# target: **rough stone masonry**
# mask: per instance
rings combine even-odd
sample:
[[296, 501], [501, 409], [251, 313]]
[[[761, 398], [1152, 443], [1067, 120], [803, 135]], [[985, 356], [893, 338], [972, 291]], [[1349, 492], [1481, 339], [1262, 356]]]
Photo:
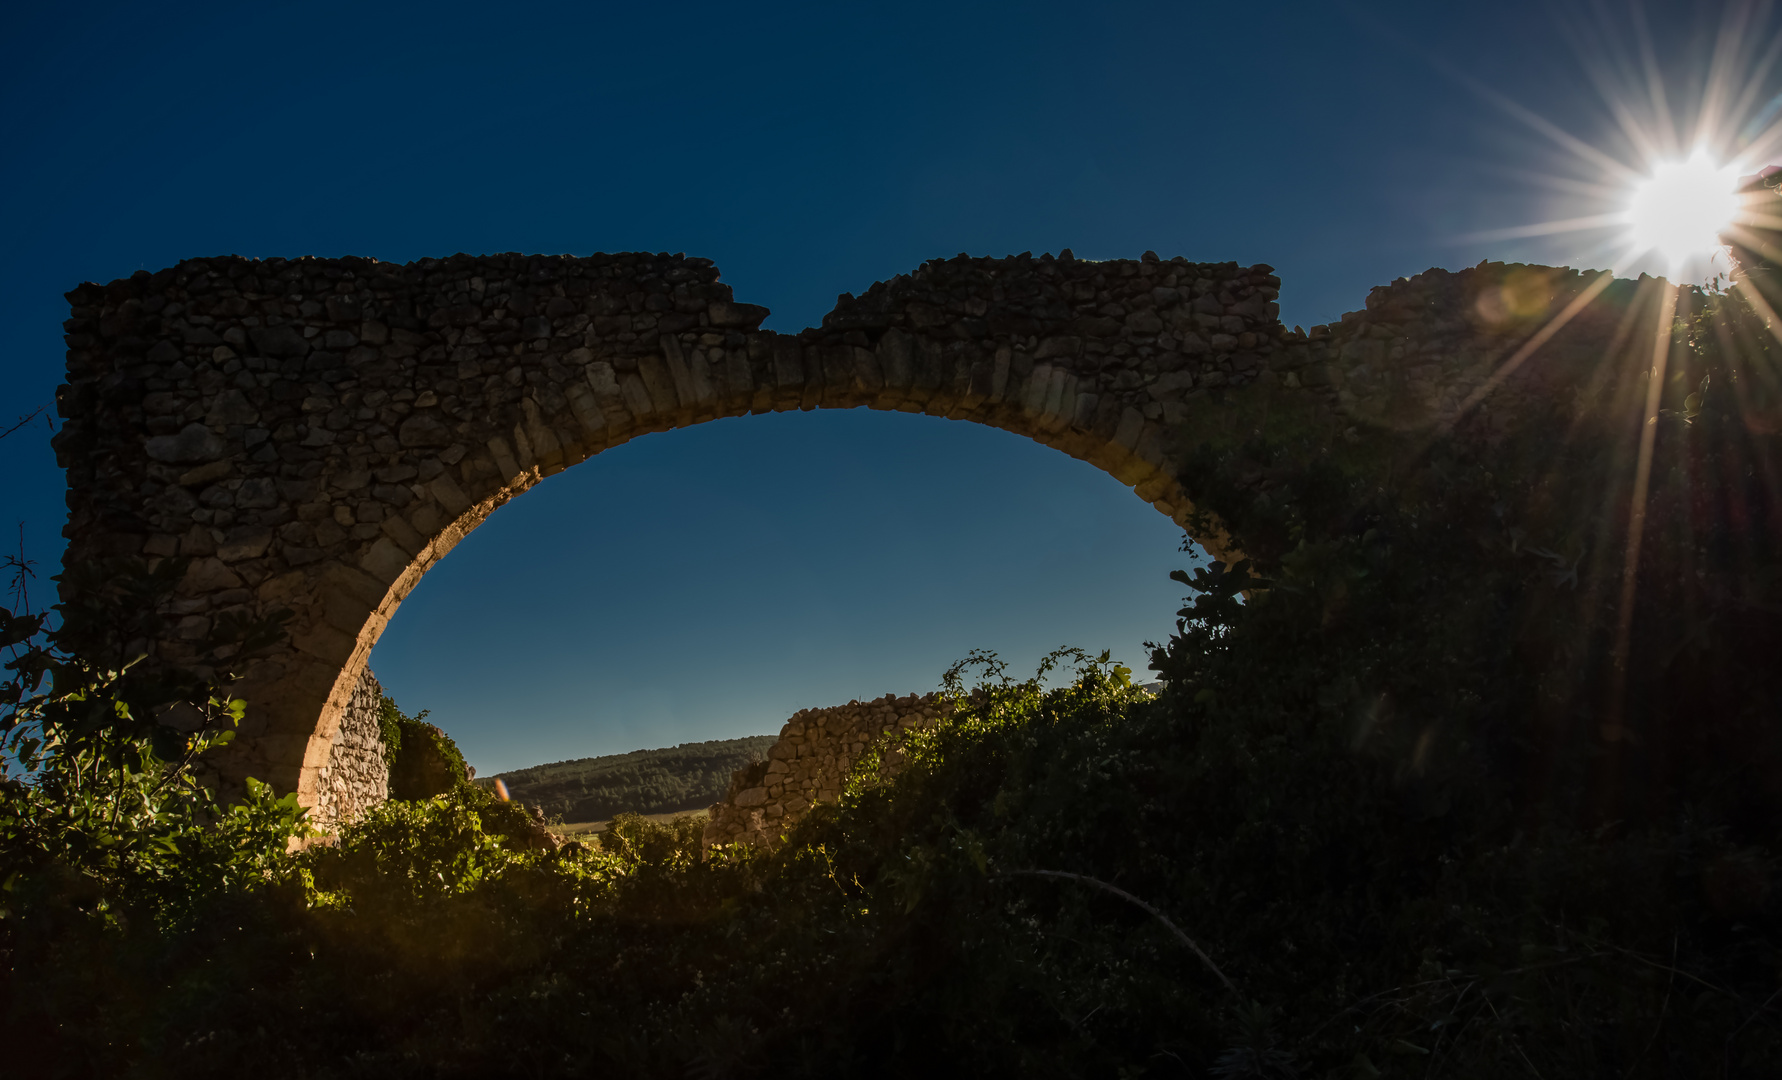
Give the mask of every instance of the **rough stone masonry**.
[[[1456, 274], [1438, 270], [1373, 291], [1366, 310], [1305, 334], [1280, 325], [1272, 267], [1159, 259], [1090, 262], [1054, 255], [938, 260], [840, 302], [821, 327], [787, 335], [759, 329], [768, 309], [737, 302], [710, 261], [678, 255], [460, 256], [396, 265], [363, 258], [203, 259], [69, 292], [67, 382], [57, 393], [64, 425], [54, 444], [68, 479], [68, 561], [119, 555], [193, 560], [175, 601], [173, 629], [151, 648], [160, 661], [186, 663], [223, 613], [290, 609], [290, 641], [251, 669], [238, 691], [251, 707], [224, 774], [264, 778], [332, 821], [378, 798], [352, 718], [372, 685], [365, 660], [390, 617], [424, 572], [496, 508], [549, 475], [639, 435], [755, 411], [867, 407], [967, 419], [1027, 436], [1097, 465], [1186, 528], [1194, 522], [1178, 474], [1182, 447], [1231, 418], [1309, 413], [1334, 418], [1333, 436], [1354, 440], [1375, 424], [1441, 426], [1488, 386], [1494, 405], [1584, 379], [1635, 297], [1634, 285], [1551, 268], [1486, 265]], [[1516, 360], [1553, 312], [1589, 301], [1531, 364]], [[1216, 524], [1195, 537], [1216, 556], [1227, 544]]]
[[[771, 845], [816, 804], [838, 800], [851, 769], [881, 738], [929, 728], [951, 712], [952, 704], [938, 693], [900, 697], [891, 694], [865, 703], [857, 701], [830, 708], [801, 710], [787, 721], [766, 760], [736, 772], [723, 800], [712, 806], [704, 835], [704, 845], [739, 842], [759, 846]], [[902, 761], [900, 749], [886, 742], [881, 775], [894, 775]]]
[[355, 820], [367, 810], [389, 798], [389, 761], [381, 724], [382, 688], [368, 667], [361, 673], [337, 727], [328, 762], [317, 772], [314, 801], [309, 806], [311, 820], [330, 827]]

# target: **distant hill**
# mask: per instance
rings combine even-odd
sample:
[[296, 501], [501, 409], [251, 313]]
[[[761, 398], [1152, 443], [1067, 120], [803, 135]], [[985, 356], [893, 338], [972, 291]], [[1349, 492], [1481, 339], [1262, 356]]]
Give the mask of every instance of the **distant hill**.
[[684, 744], [673, 747], [544, 764], [476, 780], [479, 785], [491, 788], [495, 779], [503, 780], [512, 799], [538, 806], [548, 816], [559, 816], [566, 823], [606, 820], [621, 812], [666, 813], [704, 809], [724, 795], [734, 771], [764, 758], [778, 736], [766, 735]]

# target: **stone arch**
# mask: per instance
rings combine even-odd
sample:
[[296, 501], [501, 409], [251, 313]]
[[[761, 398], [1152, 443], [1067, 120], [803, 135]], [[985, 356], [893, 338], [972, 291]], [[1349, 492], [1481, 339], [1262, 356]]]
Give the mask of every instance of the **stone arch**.
[[251, 670], [241, 688], [252, 717], [227, 770], [262, 777], [318, 806], [342, 714], [361, 687], [370, 648], [421, 576], [492, 511], [546, 477], [638, 435], [756, 411], [862, 407], [928, 413], [994, 425], [1094, 463], [1185, 526], [1191, 509], [1169, 469], [1168, 413], [1223, 366], [1241, 383], [1279, 337], [1270, 268], [1160, 261], [1093, 263], [1047, 258], [941, 260], [841, 303], [820, 327], [789, 336], [759, 329], [768, 309], [736, 302], [710, 261], [675, 255], [620, 254], [572, 257], [462, 256], [398, 266], [367, 259], [206, 259], [71, 293], [69, 373], [58, 452], [70, 473], [70, 558], [121, 553], [193, 559], [175, 604], [176, 624], [154, 652], [179, 663], [224, 611], [283, 606], [294, 612], [290, 642]]
[[[1196, 524], [1177, 472], [1181, 440], [1209, 415], [1241, 413], [1246, 395], [1279, 395], [1325, 413], [1365, 410], [1343, 368], [1379, 377], [1393, 334], [1363, 319], [1304, 335], [1281, 328], [1273, 268], [1167, 260], [1081, 261], [1062, 256], [941, 259], [840, 301], [821, 326], [790, 335], [759, 329], [768, 309], [737, 302], [710, 261], [678, 255], [462, 256], [397, 265], [369, 259], [201, 259], [70, 292], [68, 383], [59, 390], [58, 458], [69, 474], [69, 560], [121, 554], [193, 560], [175, 601], [176, 623], [151, 650], [166, 662], [188, 661], [218, 615], [280, 606], [294, 612], [289, 642], [249, 671], [239, 690], [251, 709], [225, 773], [264, 778], [329, 818], [327, 780], [342, 714], [369, 684], [364, 662], [395, 609], [432, 565], [499, 506], [554, 473], [640, 435], [751, 412], [862, 407], [925, 413], [997, 426], [1095, 464], [1187, 529]], [[1474, 356], [1422, 389], [1429, 415], [1447, 412], [1492, 369]], [[1227, 545], [1216, 525], [1195, 538], [1217, 556]], [[1448, 342], [1451, 328], [1434, 327], [1430, 340]]]

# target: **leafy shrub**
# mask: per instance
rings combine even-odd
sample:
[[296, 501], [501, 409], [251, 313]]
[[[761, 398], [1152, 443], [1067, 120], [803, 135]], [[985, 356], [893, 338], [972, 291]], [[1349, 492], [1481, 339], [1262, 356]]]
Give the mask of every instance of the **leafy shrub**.
[[421, 903], [466, 893], [525, 861], [523, 854], [505, 842], [504, 835], [485, 828], [482, 810], [470, 793], [461, 789], [420, 801], [393, 799], [369, 810], [360, 820], [342, 828], [337, 846], [317, 848], [309, 854], [318, 887], [360, 901], [380, 895], [395, 903]]
[[[406, 800], [423, 799], [453, 791], [469, 784], [469, 768], [454, 742], [437, 726], [425, 723], [419, 718], [410, 719], [398, 713], [399, 746], [390, 754], [389, 789], [391, 798]], [[385, 697], [386, 710], [395, 711], [394, 703]]]
[[692, 816], [678, 818], [666, 823], [655, 822], [635, 813], [623, 813], [614, 817], [597, 841], [601, 849], [615, 854], [637, 865], [655, 867], [669, 872], [684, 871], [699, 862], [704, 824], [702, 819]]
[[255, 622], [220, 620], [198, 669], [168, 669], [129, 651], [157, 630], [162, 606], [186, 567], [179, 559], [153, 567], [125, 560], [70, 570], [82, 604], [59, 606], [60, 625], [48, 629], [46, 615], [0, 611], [0, 640], [10, 652], [9, 679], [0, 690], [0, 885], [5, 897], [0, 914], [12, 922], [14, 944], [30, 922], [62, 908], [112, 920], [137, 911], [158, 922], [190, 920], [207, 898], [253, 888], [280, 875], [286, 838], [303, 831], [295, 796], [276, 797], [266, 785], [250, 778], [240, 802], [224, 804], [199, 773], [202, 755], [231, 741], [243, 707], [223, 691], [241, 665], [278, 634], [279, 617]]

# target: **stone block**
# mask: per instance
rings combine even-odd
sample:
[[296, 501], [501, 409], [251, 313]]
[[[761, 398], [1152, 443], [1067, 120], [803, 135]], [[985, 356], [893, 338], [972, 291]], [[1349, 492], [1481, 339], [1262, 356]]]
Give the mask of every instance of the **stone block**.
[[607, 427], [607, 420], [598, 403], [592, 390], [583, 382], [572, 382], [564, 388], [565, 396], [569, 402], [572, 411], [586, 436], [598, 436]]
[[380, 536], [358, 562], [359, 567], [374, 578], [387, 584], [395, 582], [408, 567], [412, 560], [411, 554], [405, 552], [386, 536]]
[[712, 365], [708, 353], [702, 349], [694, 349], [688, 360], [688, 370], [693, 402], [703, 405], [711, 404], [717, 396], [714, 390]]
[[885, 387], [907, 388], [914, 385], [916, 377], [916, 354], [913, 341], [906, 331], [896, 327], [886, 330], [877, 343], [877, 357]]
[[725, 349], [723, 356], [723, 379], [726, 395], [735, 398], [745, 398], [755, 390], [754, 376], [747, 350], [740, 348]]
[[[439, 504], [430, 500], [425, 500], [418, 503], [407, 515], [408, 522], [418, 535], [429, 540], [439, 532], [449, 521]], [[431, 492], [430, 487], [423, 490]]]
[[647, 391], [647, 398], [652, 407], [645, 412], [671, 413], [685, 403], [678, 395], [674, 377], [665, 360], [654, 356], [639, 357], [638, 366], [638, 375]]
[[675, 394], [674, 399], [681, 405], [691, 405], [698, 399], [687, 360], [678, 338], [672, 334], [664, 334], [659, 338], [664, 359]]
[[1114, 434], [1113, 442], [1129, 450], [1136, 447], [1144, 426], [1144, 416], [1137, 408], [1127, 407], [1121, 412], [1119, 424]]
[[220, 559], [214, 557], [195, 559], [190, 565], [180, 585], [180, 592], [189, 595], [203, 595], [227, 589], [240, 588], [243, 584], [241, 578]]
[[632, 416], [640, 420], [653, 414], [657, 411], [648, 389], [639, 373], [632, 372], [626, 374], [620, 382], [623, 401]]
[[259, 476], [246, 478], [234, 494], [233, 505], [239, 509], [268, 509], [279, 505], [281, 498], [276, 482], [272, 477]]
[[446, 512], [454, 516], [460, 514], [470, 506], [471, 500], [461, 489], [449, 473], [442, 473], [426, 484], [427, 490]]
[[860, 393], [875, 393], [883, 387], [885, 380], [876, 355], [873, 351], [860, 347], [851, 347], [852, 360], [853, 388]]
[[1125, 319], [1125, 328], [1133, 334], [1151, 336], [1161, 333], [1164, 328], [1163, 320], [1153, 311], [1147, 310], [1140, 310], [1127, 315]]
[[298, 650], [332, 665], [344, 664], [354, 651], [357, 639], [329, 625], [317, 623], [295, 630], [291, 633], [291, 641]]
[[1036, 365], [1021, 387], [1019, 402], [1023, 414], [1029, 417], [1036, 417], [1043, 412], [1054, 369], [1049, 363]]
[[393, 513], [385, 517], [379, 525], [386, 535], [411, 555], [418, 554], [427, 547], [427, 539], [404, 518]]
[[1053, 370], [1049, 379], [1041, 412], [1048, 420], [1045, 426], [1050, 430], [1062, 427], [1074, 406], [1075, 380], [1066, 369], [1060, 367]]
[[752, 332], [770, 313], [770, 309], [758, 305], [719, 301], [708, 305], [707, 316], [711, 326]]
[[309, 344], [296, 327], [286, 326], [256, 327], [248, 330], [248, 338], [260, 355], [276, 358], [295, 358], [304, 356], [309, 350]]
[[399, 443], [406, 448], [425, 448], [446, 446], [454, 442], [454, 434], [441, 416], [431, 410], [413, 413], [399, 425], [397, 432]]
[[233, 464], [227, 460], [220, 460], [186, 471], [180, 475], [177, 482], [183, 487], [199, 487], [229, 476], [233, 470]]
[[217, 547], [216, 557], [224, 563], [234, 563], [261, 557], [270, 545], [273, 535], [271, 528], [254, 526], [241, 526], [230, 530], [225, 540]]
[[511, 430], [512, 438], [512, 456], [519, 466], [514, 475], [530, 468], [538, 461], [537, 454], [523, 421], [513, 425]]
[[356, 636], [365, 624], [372, 610], [358, 595], [337, 586], [333, 586], [324, 590], [320, 599], [323, 618], [328, 625], [352, 635]]
[[612, 365], [603, 361], [587, 363], [584, 369], [585, 381], [599, 400], [606, 402], [615, 402], [621, 398], [621, 391], [615, 370]]
[[260, 415], [240, 389], [230, 389], [216, 396], [205, 417], [205, 424], [212, 428], [220, 429], [233, 425], [245, 425], [257, 423]]
[[554, 429], [545, 419], [536, 400], [528, 396], [521, 403], [524, 416], [524, 432], [531, 446], [535, 460], [552, 464], [562, 459], [562, 443]]
[[521, 474], [521, 467], [507, 441], [499, 436], [487, 440], [486, 444], [503, 485], [511, 483]]
[[176, 434], [150, 437], [144, 444], [144, 452], [151, 460], [174, 464], [208, 462], [223, 457], [227, 452], [227, 444], [203, 424], [193, 423], [187, 425]]

